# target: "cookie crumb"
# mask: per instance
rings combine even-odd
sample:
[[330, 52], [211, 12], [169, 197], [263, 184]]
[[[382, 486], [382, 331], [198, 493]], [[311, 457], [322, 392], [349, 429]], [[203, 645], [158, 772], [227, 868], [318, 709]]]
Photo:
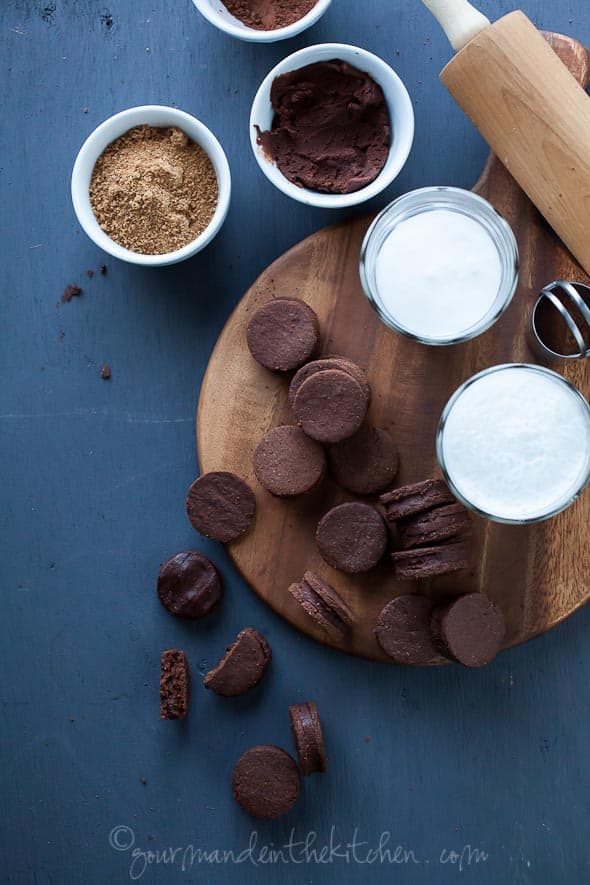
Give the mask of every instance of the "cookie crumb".
[[366, 744], [367, 744], [371, 742], [371, 738], [372, 737], [368, 736], [363, 739]]
[[76, 285], [67, 285], [61, 297], [61, 303], [69, 303], [73, 297], [77, 297], [81, 296], [83, 292], [82, 288]]
[[103, 263], [100, 267], [100, 274], [104, 276], [105, 275], [107, 274], [107, 266], [104, 264]]
[[88, 278], [90, 278], [90, 279], [94, 276], [94, 272], [92, 269], [88, 269], [86, 273], [87, 273]]
[[104, 364], [100, 371], [100, 375], [103, 380], [110, 380], [112, 376], [111, 368], [109, 364]]
[[148, 782], [146, 777], [142, 777], [141, 776], [140, 781], [143, 785], [147, 785]]

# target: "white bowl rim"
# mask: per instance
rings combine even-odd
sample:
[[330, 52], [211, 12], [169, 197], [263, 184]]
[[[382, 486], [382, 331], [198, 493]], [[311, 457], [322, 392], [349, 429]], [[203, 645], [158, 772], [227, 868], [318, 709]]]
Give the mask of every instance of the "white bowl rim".
[[290, 25], [271, 30], [262, 30], [251, 28], [233, 17], [229, 12], [227, 18], [213, 7], [212, 0], [193, 0], [194, 5], [207, 21], [222, 31], [238, 39], [248, 42], [270, 43], [291, 38], [311, 27], [322, 17], [329, 7], [333, 0], [319, 0], [316, 4], [307, 14]]
[[[180, 262], [198, 253], [215, 237], [227, 216], [231, 194], [231, 172], [225, 153], [219, 141], [207, 126], [191, 114], [176, 108], [164, 105], [141, 105], [125, 109], [104, 120], [89, 134], [79, 151], [74, 164], [71, 180], [71, 195], [75, 213], [81, 226], [90, 239], [100, 248], [112, 256], [126, 262], [146, 266], [163, 266]], [[96, 161], [108, 145], [129, 130], [139, 125], [178, 126], [207, 152], [215, 169], [218, 185], [218, 201], [214, 215], [206, 229], [194, 240], [174, 252], [158, 254], [146, 254], [132, 251], [119, 244], [102, 230], [92, 210], [86, 178], [90, 183], [86, 171], [91, 163], [90, 178]], [[153, 117], [169, 117], [170, 123], [152, 123]]]
[[[415, 118], [412, 102], [407, 88], [400, 77], [386, 61], [368, 50], [350, 44], [336, 43], [323, 43], [312, 45], [299, 50], [281, 60], [265, 77], [258, 89], [253, 102], [250, 117], [250, 144], [259, 166], [268, 179], [283, 193], [299, 202], [315, 207], [340, 209], [358, 205], [378, 195], [395, 180], [405, 165], [412, 147], [415, 133]], [[256, 126], [261, 116], [260, 112], [263, 105], [268, 109], [268, 95], [273, 81], [278, 75], [320, 60], [329, 58], [339, 58], [352, 64], [362, 70], [362, 63], [368, 61], [384, 75], [382, 80], [378, 74], [370, 73], [382, 88], [391, 113], [394, 102], [406, 122], [405, 131], [397, 137], [394, 131], [388, 161], [394, 156], [396, 160], [389, 168], [385, 167], [373, 182], [361, 189], [349, 194], [327, 194], [300, 187], [289, 181], [272, 161], [267, 158], [257, 142]], [[391, 96], [395, 91], [395, 102]]]

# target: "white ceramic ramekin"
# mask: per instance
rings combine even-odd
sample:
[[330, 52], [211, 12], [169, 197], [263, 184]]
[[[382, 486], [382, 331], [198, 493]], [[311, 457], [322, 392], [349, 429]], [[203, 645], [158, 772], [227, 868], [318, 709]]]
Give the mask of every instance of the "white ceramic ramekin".
[[[269, 180], [281, 191], [299, 202], [316, 207], [338, 209], [360, 204], [376, 196], [392, 183], [404, 166], [410, 152], [414, 136], [414, 115], [412, 103], [407, 90], [401, 79], [386, 62], [366, 50], [346, 44], [328, 43], [311, 46], [290, 55], [273, 68], [261, 84], [253, 102], [250, 120], [250, 137], [252, 149], [260, 167]], [[389, 110], [392, 128], [392, 141], [387, 161], [382, 171], [373, 182], [358, 191], [347, 194], [330, 194], [318, 192], [295, 185], [286, 178], [257, 142], [257, 126], [262, 131], [270, 130], [274, 114], [270, 99], [270, 93], [273, 82], [277, 76], [310, 64], [334, 59], [342, 60], [367, 73], [382, 87]]]
[[[189, 114], [174, 108], [165, 106], [147, 105], [125, 110], [111, 117], [98, 126], [85, 141], [75, 161], [71, 183], [71, 192], [75, 213], [86, 234], [102, 249], [114, 257], [130, 263], [146, 266], [163, 266], [178, 263], [198, 253], [215, 237], [224, 222], [229, 206], [231, 191], [231, 178], [229, 164], [220, 143], [205, 125]], [[193, 241], [173, 252], [155, 255], [138, 253], [127, 249], [110, 238], [101, 228], [92, 209], [89, 192], [90, 183], [95, 164], [108, 145], [131, 129], [141, 125], [179, 128], [208, 153], [216, 172], [219, 192], [216, 210], [208, 227]]]
[[272, 30], [260, 30], [249, 27], [233, 16], [229, 12], [221, 0], [193, 0], [194, 5], [207, 20], [219, 29], [236, 38], [249, 42], [269, 43], [291, 38], [314, 25], [323, 15], [330, 5], [331, 0], [319, 0], [309, 12], [299, 20], [288, 26]]

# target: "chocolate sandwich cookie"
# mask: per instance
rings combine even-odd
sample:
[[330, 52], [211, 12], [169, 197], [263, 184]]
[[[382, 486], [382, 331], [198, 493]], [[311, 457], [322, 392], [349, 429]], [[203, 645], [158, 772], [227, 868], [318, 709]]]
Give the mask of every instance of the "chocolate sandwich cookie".
[[243, 810], [253, 817], [263, 819], [275, 819], [289, 812], [295, 804], [300, 790], [300, 775], [296, 763], [286, 751], [274, 745], [263, 745], [251, 748], [242, 755], [234, 767], [232, 779], [232, 790], [235, 799]]
[[253, 491], [245, 481], [230, 472], [211, 472], [200, 477], [190, 486], [186, 502], [186, 509], [190, 522], [197, 531], [205, 536], [224, 543], [234, 540], [244, 533], [250, 527], [255, 515], [256, 503]]
[[378, 510], [369, 504], [354, 502], [341, 504], [326, 513], [319, 523], [316, 532], [316, 541], [321, 554], [325, 561], [334, 568], [346, 573], [359, 573], [368, 571], [378, 564], [385, 552], [388, 538], [386, 526]]
[[313, 572], [306, 572], [302, 581], [291, 585], [288, 589], [289, 593], [294, 597], [304, 610], [324, 631], [330, 638], [336, 641], [341, 640], [349, 631], [355, 621], [355, 617], [350, 609], [334, 588]]
[[262, 635], [252, 628], [245, 628], [239, 633], [235, 642], [229, 645], [219, 664], [205, 675], [204, 682], [205, 687], [224, 697], [233, 697], [243, 694], [258, 684], [263, 677], [272, 658], [271, 648]]
[[301, 772], [305, 777], [316, 772], [321, 773], [326, 771], [327, 763], [321, 723], [316, 703], [311, 702], [289, 706], [289, 713], [292, 733]]
[[435, 478], [398, 488], [381, 496], [380, 501], [385, 507], [388, 521], [394, 521], [417, 515], [438, 506], [455, 503], [455, 499], [443, 480]]
[[298, 368], [308, 361], [316, 350], [319, 343], [319, 323], [315, 312], [304, 302], [298, 299], [274, 298], [258, 309], [251, 318], [247, 330], [247, 341], [250, 352], [256, 361], [269, 370], [277, 372], [287, 372]]
[[335, 443], [351, 436], [359, 429], [365, 419], [369, 404], [369, 399], [359, 383], [349, 373], [339, 370], [326, 370], [312, 375], [301, 385], [294, 399], [293, 410], [298, 423], [307, 435], [322, 443]]
[[343, 488], [357, 495], [369, 495], [381, 492], [392, 484], [398, 471], [398, 448], [388, 432], [365, 423], [358, 432], [351, 437], [330, 447], [329, 452], [330, 469], [335, 480]]
[[253, 458], [254, 472], [261, 485], [272, 494], [279, 497], [291, 497], [307, 493], [316, 487], [325, 475], [326, 469], [326, 458], [324, 450], [320, 444], [308, 436], [298, 426], [280, 426], [269, 431], [256, 448]]
[[424, 546], [428, 546], [470, 532], [471, 522], [467, 509], [459, 503], [438, 507], [412, 518], [398, 522], [398, 529], [402, 547], [408, 549]]
[[289, 388], [289, 400], [292, 407], [298, 391], [306, 380], [319, 372], [330, 370], [337, 370], [346, 372], [360, 385], [369, 400], [371, 396], [371, 389], [366, 374], [363, 369], [347, 357], [336, 355], [328, 355], [308, 363], [300, 368], [291, 381]]
[[160, 699], [160, 720], [171, 720], [184, 719], [188, 711], [190, 692], [190, 672], [184, 651], [176, 649], [172, 649], [163, 652], [161, 656]]
[[501, 611], [488, 597], [481, 593], [472, 593], [460, 597], [447, 605], [434, 610], [431, 621], [431, 628], [434, 641], [440, 652], [446, 657], [467, 667], [481, 667], [490, 663], [501, 649], [506, 630], [504, 617]]
[[172, 614], [178, 617], [194, 619], [205, 617], [219, 602], [223, 593], [223, 585], [221, 576], [215, 565], [208, 557], [196, 552], [185, 552], [177, 554], [161, 565], [157, 583], [157, 591], [161, 604]]
[[414, 595], [405, 595], [392, 599], [380, 613], [374, 632], [377, 640], [384, 653], [398, 663], [409, 665], [427, 665], [437, 658], [439, 654], [431, 635], [431, 618], [433, 610], [433, 603], [425, 597]]
[[469, 568], [471, 564], [467, 544], [462, 542], [396, 552], [392, 554], [396, 577], [401, 580], [406, 579], [427, 579]]

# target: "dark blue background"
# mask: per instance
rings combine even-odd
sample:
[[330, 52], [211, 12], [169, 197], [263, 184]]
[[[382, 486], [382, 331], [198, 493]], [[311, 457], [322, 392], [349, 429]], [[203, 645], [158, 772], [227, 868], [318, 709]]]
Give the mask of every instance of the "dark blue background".
[[[2, 219], [0, 384], [2, 633], [0, 822], [3, 882], [102, 885], [129, 880], [131, 851], [115, 851], [108, 835], [117, 824], [132, 828], [138, 849], [186, 846], [241, 851], [257, 828], [260, 842], [282, 844], [294, 826], [297, 840], [316, 830], [319, 843], [356, 837], [375, 846], [386, 830], [421, 862], [401, 866], [345, 864], [252, 868], [249, 864], [208, 866], [153, 865], [142, 874], [145, 882], [449, 883], [575, 885], [588, 882], [589, 609], [548, 636], [503, 656], [483, 673], [454, 668], [414, 672], [348, 658], [303, 638], [259, 602], [232, 570], [222, 548], [197, 537], [184, 517], [185, 490], [197, 472], [193, 414], [209, 353], [233, 305], [260, 271], [288, 247], [336, 217], [289, 202], [262, 177], [249, 150], [247, 120], [254, 89], [273, 64], [302, 45], [329, 40], [351, 42], [375, 51], [392, 63], [412, 93], [417, 115], [416, 145], [406, 169], [377, 205], [414, 186], [437, 184], [472, 185], [484, 163], [485, 147], [436, 80], [450, 48], [418, 0], [337, 0], [320, 24], [295, 41], [269, 46], [243, 44], [216, 31], [184, 0], [3, 0], [0, 11], [1, 67], [0, 186]], [[69, 199], [69, 177], [76, 152], [87, 134], [103, 119], [124, 107], [151, 102], [178, 105], [210, 125], [225, 147], [233, 171], [233, 201], [227, 223], [212, 247], [184, 265], [160, 271], [142, 270], [105, 258], [78, 228]], [[264, 741], [290, 747], [287, 704], [315, 698], [324, 720], [330, 763], [326, 776], [308, 779], [296, 810], [286, 820], [254, 827], [230, 798], [231, 765], [246, 747]], [[156, 600], [155, 581], [160, 560], [187, 547], [211, 553], [223, 570], [228, 590], [221, 610], [205, 623], [187, 626], [167, 616]], [[231, 703], [201, 690], [198, 679], [246, 623], [262, 629], [276, 652], [271, 675], [255, 694]], [[159, 651], [177, 645], [187, 649], [196, 683], [190, 719], [185, 725], [158, 722]], [[590, 14], [586, 1], [525, 0], [523, 7], [539, 25], [590, 40]], [[441, 852], [468, 846], [486, 851], [488, 859], [464, 868], [440, 862]], [[67, 305], [55, 306], [66, 284], [79, 282], [85, 294]], [[510, 10], [511, 1], [481, 3], [492, 18]], [[101, 381], [98, 368], [108, 360], [113, 381]], [[108, 275], [85, 277], [106, 260]]]

